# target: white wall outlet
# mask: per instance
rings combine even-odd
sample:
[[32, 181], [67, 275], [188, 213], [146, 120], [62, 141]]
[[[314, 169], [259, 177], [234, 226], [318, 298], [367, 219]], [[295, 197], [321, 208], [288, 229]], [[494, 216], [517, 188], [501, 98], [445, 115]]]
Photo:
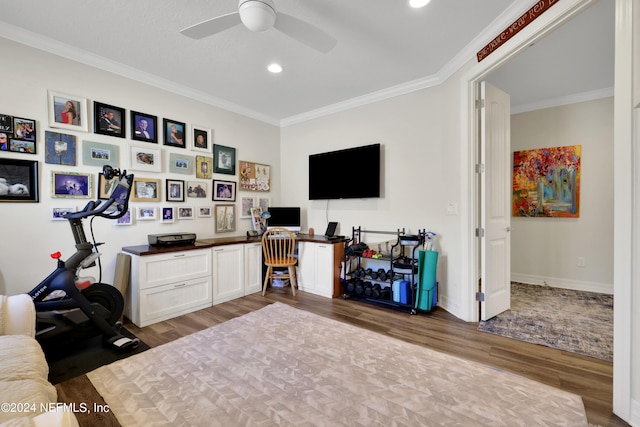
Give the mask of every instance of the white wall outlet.
[[453, 202], [449, 202], [447, 206], [447, 214], [450, 215], [457, 215], [458, 211], [457, 203]]
[[580, 267], [586, 267], [586, 262], [584, 257], [578, 257], [577, 260], [577, 266]]

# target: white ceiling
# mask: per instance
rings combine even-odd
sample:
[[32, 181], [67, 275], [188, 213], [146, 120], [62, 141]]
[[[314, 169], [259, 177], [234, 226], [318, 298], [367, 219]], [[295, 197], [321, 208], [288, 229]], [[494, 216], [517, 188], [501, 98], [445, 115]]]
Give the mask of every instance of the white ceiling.
[[[180, 30], [203, 20], [237, 10], [237, 0], [107, 0], [0, 0], [0, 36], [135, 79], [274, 124], [285, 125], [365, 102], [439, 83], [475, 55], [478, 50], [536, 2], [523, 0], [433, 0], [423, 9], [410, 9], [407, 0], [275, 0], [277, 9], [313, 24], [334, 36], [338, 41], [337, 46], [327, 54], [317, 52], [273, 29], [254, 34], [241, 25], [201, 40], [194, 40], [180, 34]], [[610, 90], [613, 86], [614, 1], [601, 0], [585, 12], [528, 49], [492, 75], [488, 80], [511, 94], [513, 105], [528, 106], [542, 104], [548, 100]], [[281, 63], [285, 69], [279, 76], [268, 73], [265, 68], [273, 61]]]

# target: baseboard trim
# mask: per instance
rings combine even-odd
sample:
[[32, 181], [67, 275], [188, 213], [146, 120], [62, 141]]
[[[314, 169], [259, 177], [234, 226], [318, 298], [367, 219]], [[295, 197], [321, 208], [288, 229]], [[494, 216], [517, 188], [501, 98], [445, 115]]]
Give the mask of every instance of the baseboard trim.
[[517, 282], [539, 285], [546, 285], [552, 287], [600, 293], [613, 295], [613, 284], [583, 281], [543, 276], [539, 276], [515, 273], [511, 272], [511, 280]]

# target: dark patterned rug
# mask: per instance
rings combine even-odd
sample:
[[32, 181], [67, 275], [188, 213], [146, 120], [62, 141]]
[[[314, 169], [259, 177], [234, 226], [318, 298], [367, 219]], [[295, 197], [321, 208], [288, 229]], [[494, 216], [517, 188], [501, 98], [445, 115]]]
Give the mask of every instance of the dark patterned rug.
[[613, 361], [613, 295], [511, 282], [511, 309], [487, 321], [480, 322], [478, 330], [523, 341], [547, 346], [608, 361]]

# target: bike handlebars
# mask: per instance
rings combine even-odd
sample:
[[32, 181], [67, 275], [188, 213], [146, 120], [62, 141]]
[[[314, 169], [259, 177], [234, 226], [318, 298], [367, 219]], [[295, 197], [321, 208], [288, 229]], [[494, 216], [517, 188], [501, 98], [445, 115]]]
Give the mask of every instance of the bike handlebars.
[[88, 202], [80, 212], [65, 213], [64, 218], [69, 220], [86, 218], [92, 216], [99, 216], [110, 219], [116, 219], [122, 217], [128, 211], [128, 203], [134, 178], [134, 174], [127, 174], [125, 170], [114, 169], [107, 165], [103, 167], [104, 174], [106, 179], [113, 179], [116, 175], [119, 179], [115, 189], [111, 193], [109, 200], [97, 200]]

